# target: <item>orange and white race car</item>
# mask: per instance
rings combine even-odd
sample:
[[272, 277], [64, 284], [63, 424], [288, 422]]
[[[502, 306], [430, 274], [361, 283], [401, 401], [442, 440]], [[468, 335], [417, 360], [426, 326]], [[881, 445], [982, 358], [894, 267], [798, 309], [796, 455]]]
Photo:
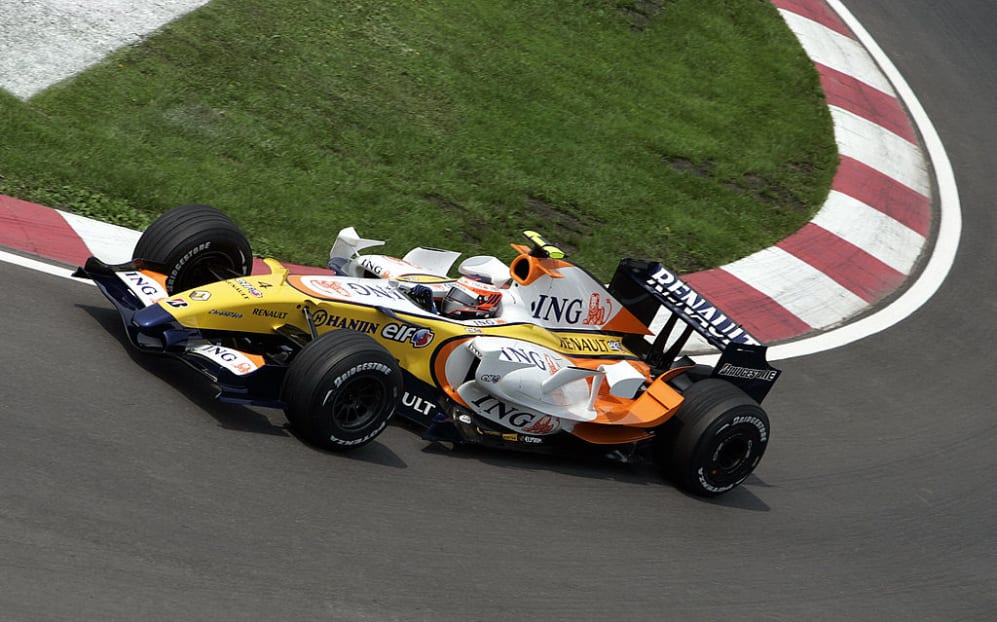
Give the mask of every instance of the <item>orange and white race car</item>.
[[[766, 362], [766, 347], [658, 262], [622, 259], [608, 288], [535, 232], [526, 232], [528, 245], [513, 244], [515, 256], [508, 265], [494, 257], [477, 256], [464, 259], [451, 276], [458, 252], [418, 247], [399, 258], [361, 252], [382, 243], [362, 238], [352, 227], [341, 230], [332, 249], [328, 269], [292, 275], [278, 260], [264, 259], [270, 273], [253, 275], [250, 242], [228, 217], [207, 205], [184, 205], [163, 215], [142, 234], [130, 262], [111, 266], [91, 257], [75, 275], [92, 279], [119, 310], [130, 340], [139, 350], [176, 356], [207, 376], [219, 388], [219, 400], [283, 409], [293, 429], [306, 441], [331, 450], [355, 449], [375, 439], [395, 413], [420, 425], [426, 440], [499, 446], [529, 451], [558, 451], [580, 446], [625, 456], [652, 456], [682, 488], [705, 497], [722, 493], [742, 483], [762, 459], [770, 434], [768, 416], [759, 405], [780, 373]], [[721, 352], [716, 365], [697, 364], [682, 351], [693, 341]]]

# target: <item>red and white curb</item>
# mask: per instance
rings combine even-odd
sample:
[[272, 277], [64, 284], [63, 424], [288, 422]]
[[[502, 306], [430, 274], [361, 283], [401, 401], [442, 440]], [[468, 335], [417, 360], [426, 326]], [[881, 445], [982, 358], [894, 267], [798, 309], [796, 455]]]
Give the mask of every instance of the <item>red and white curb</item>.
[[[946, 276], [957, 247], [960, 227], [958, 196], [948, 160], [933, 127], [908, 86], [879, 48], [838, 0], [771, 0], [816, 65], [832, 116], [841, 161], [826, 203], [811, 222], [779, 244], [719, 268], [688, 275], [684, 278], [762, 341], [770, 343], [818, 333], [821, 345], [806, 350], [799, 343], [775, 347], [773, 359], [839, 346], [901, 320], [931, 296]], [[67, 263], [80, 264], [91, 254], [113, 263], [127, 260], [140, 233], [0, 195], [0, 245]], [[883, 313], [851, 321], [905, 286], [907, 291]], [[938, 238], [931, 256], [912, 285], [907, 283], [927, 250], [932, 233]], [[932, 179], [928, 166], [929, 158], [934, 170], [942, 214], [932, 214]], [[10, 256], [0, 250], [0, 260]]]
[[116, 263], [127, 261], [141, 233], [123, 227], [93, 220], [0, 194], [0, 245], [69, 264], [80, 265], [91, 255]]
[[[141, 234], [137, 231], [35, 204], [11, 197], [0, 195], [0, 247], [7, 247], [71, 265], [81, 265], [91, 256], [95, 256], [108, 263], [122, 263], [132, 260], [132, 252]], [[308, 267], [284, 262], [291, 272], [329, 272], [323, 268]], [[24, 264], [23, 258], [0, 251], [0, 260]], [[268, 270], [259, 258], [254, 263], [254, 272]], [[69, 275], [67, 270], [54, 269], [44, 271], [61, 275]]]
[[762, 341], [772, 342], [837, 327], [896, 291], [910, 277], [927, 246], [932, 222], [930, 173], [917, 134], [888, 76], [838, 13], [822, 0], [772, 0], [815, 64], [831, 112], [840, 163], [827, 200], [813, 220], [797, 232], [772, 247], [716, 269], [689, 275], [685, 279], [708, 298], [715, 301]]

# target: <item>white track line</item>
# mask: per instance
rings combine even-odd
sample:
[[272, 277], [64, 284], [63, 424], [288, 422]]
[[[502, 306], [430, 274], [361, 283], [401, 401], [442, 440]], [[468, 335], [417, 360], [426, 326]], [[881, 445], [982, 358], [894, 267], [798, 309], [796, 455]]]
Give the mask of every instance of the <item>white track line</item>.
[[48, 274], [69, 279], [75, 282], [93, 284], [91, 280], [75, 278], [71, 276], [73, 270], [60, 266], [36, 260], [0, 250], [0, 261], [24, 267], [29, 269]]

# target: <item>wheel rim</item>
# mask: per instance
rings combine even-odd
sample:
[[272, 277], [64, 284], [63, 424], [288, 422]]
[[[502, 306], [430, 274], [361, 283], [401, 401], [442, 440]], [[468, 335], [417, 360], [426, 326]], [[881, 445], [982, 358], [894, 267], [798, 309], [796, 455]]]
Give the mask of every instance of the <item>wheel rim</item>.
[[242, 275], [235, 265], [231, 257], [227, 253], [216, 251], [208, 251], [197, 255], [193, 258], [181, 278], [176, 279], [176, 290], [180, 291], [233, 277]]
[[707, 464], [703, 470], [703, 474], [713, 486], [720, 488], [734, 485], [745, 479], [754, 467], [753, 453], [758, 440], [740, 431], [736, 431], [723, 437], [713, 449]]
[[337, 428], [347, 432], [353, 432], [363, 429], [378, 418], [384, 402], [385, 390], [381, 382], [376, 378], [371, 377], [365, 378], [354, 378], [339, 389], [330, 405], [330, 415]]

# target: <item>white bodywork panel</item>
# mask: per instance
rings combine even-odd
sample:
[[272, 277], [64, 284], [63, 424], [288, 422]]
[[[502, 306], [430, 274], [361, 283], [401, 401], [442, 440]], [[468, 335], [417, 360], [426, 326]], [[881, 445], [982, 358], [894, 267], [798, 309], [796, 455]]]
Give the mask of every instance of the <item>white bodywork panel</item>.
[[[510, 338], [481, 336], [471, 340], [452, 354], [445, 368], [449, 379], [463, 400], [479, 415], [513, 429], [534, 434], [551, 433], [560, 429], [570, 429], [574, 422], [592, 421], [598, 414], [592, 405], [602, 383], [607, 383], [611, 395], [632, 399], [647, 380], [644, 375], [625, 361], [590, 369], [574, 366], [571, 361], [553, 350], [534, 344]], [[463, 381], [475, 357], [479, 362], [472, 380]]]

